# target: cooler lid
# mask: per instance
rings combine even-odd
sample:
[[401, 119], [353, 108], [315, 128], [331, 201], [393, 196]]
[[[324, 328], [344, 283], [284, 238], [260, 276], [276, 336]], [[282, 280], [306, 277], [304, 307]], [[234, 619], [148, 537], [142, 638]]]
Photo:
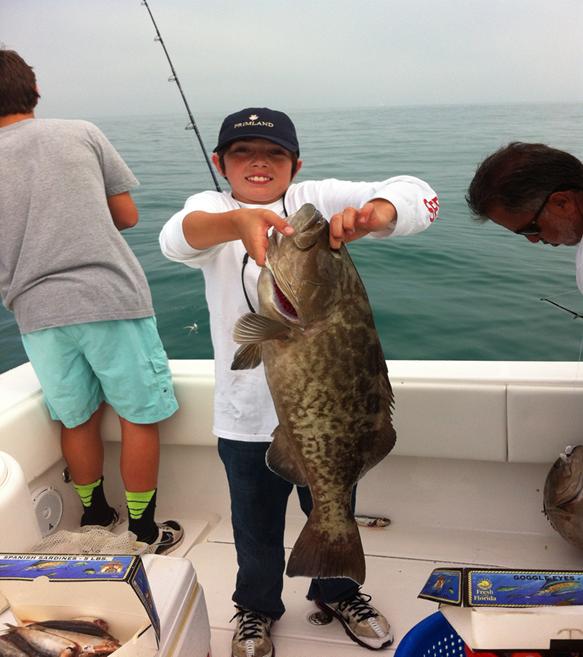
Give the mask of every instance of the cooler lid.
[[168, 627], [174, 619], [180, 616], [182, 608], [187, 602], [191, 593], [196, 586], [197, 578], [192, 563], [186, 558], [147, 554], [141, 557], [145, 568], [157, 611], [160, 617], [161, 628]]

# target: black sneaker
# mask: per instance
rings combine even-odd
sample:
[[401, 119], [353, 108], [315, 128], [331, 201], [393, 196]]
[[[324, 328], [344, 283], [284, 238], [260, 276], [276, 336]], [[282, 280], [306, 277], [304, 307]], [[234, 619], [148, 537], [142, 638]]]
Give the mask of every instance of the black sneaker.
[[85, 509], [80, 522], [80, 527], [89, 526], [97, 526], [109, 530], [113, 529], [118, 524], [119, 516], [116, 510], [111, 507], [109, 509], [104, 516], [99, 517], [95, 514], [94, 510], [90, 508]]
[[231, 620], [237, 618], [237, 626], [232, 641], [232, 657], [275, 657], [275, 652], [271, 638], [270, 633], [273, 620], [259, 613], [237, 607], [238, 610]]
[[370, 604], [371, 596], [358, 592], [353, 596], [346, 600], [334, 603], [324, 603], [320, 601], [315, 602], [322, 610], [334, 616], [340, 621], [349, 637], [361, 646], [374, 650], [379, 650], [393, 644], [393, 635], [386, 617]]
[[184, 536], [184, 531], [181, 525], [177, 522], [173, 520], [169, 520], [161, 523], [156, 523], [158, 530], [158, 535], [151, 544], [147, 552], [160, 555], [169, 553], [176, 549], [182, 543]]

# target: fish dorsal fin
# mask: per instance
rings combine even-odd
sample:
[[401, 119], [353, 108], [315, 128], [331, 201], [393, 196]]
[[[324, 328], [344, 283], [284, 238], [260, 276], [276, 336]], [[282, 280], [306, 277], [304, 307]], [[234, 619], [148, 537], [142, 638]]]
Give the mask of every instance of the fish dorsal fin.
[[261, 363], [262, 359], [261, 343], [249, 343], [239, 347], [234, 356], [231, 366], [231, 370], [235, 370], [254, 369]]
[[233, 337], [234, 341], [240, 344], [259, 343], [268, 340], [287, 337], [290, 330], [286, 325], [278, 321], [259, 314], [247, 313], [236, 322], [233, 333]]
[[361, 436], [361, 442], [369, 443], [368, 449], [364, 450], [364, 459], [363, 466], [358, 478], [362, 478], [370, 469], [376, 465], [391, 451], [395, 444], [396, 440], [396, 433], [388, 415], [386, 421], [379, 430], [371, 435], [370, 440], [367, 440], [367, 436]]
[[359, 449], [364, 458], [363, 465], [359, 478], [382, 460], [394, 447], [396, 440], [396, 434], [392, 421], [392, 412], [394, 397], [388, 376], [387, 368], [380, 342], [375, 349], [371, 350], [369, 360], [366, 364], [370, 372], [376, 372], [376, 384], [370, 388], [365, 404], [367, 412], [377, 414], [379, 422], [377, 430], [368, 434], [361, 434]]
[[301, 486], [305, 486], [308, 484], [305, 470], [301, 462], [297, 457], [293, 449], [293, 445], [282, 427], [279, 424], [273, 432], [274, 439], [266, 453], [266, 464], [273, 472], [291, 483]]

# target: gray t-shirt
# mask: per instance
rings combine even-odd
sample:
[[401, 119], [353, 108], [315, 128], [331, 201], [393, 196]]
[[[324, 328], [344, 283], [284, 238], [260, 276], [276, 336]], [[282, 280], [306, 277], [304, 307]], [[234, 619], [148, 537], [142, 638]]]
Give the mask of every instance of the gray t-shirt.
[[45, 328], [103, 320], [143, 318], [153, 315], [151, 295], [145, 275], [137, 259], [113, 223], [106, 198], [129, 190], [139, 183], [117, 152], [97, 127], [87, 121], [46, 119], [28, 119], [0, 128], [0, 292], [4, 305], [14, 313], [21, 332], [26, 333]]

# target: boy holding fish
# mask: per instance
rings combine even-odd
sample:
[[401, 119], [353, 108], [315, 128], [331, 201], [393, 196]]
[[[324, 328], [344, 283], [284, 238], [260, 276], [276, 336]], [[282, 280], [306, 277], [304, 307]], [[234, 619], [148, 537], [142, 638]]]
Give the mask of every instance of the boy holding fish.
[[120, 156], [99, 129], [90, 122], [38, 119], [33, 114], [39, 98], [34, 71], [15, 51], [0, 49], [0, 294], [6, 307], [14, 313], [27, 355], [39, 379], [51, 417], [61, 423], [61, 448], [84, 509], [80, 525], [113, 526], [118, 514], [107, 502], [103, 487], [103, 447], [100, 435], [100, 424], [106, 400], [119, 416], [122, 436], [121, 472], [125, 487], [130, 531], [157, 553], [170, 552], [182, 541], [183, 530], [175, 520], [157, 524], [154, 519], [159, 458], [158, 423], [177, 410], [167, 359], [157, 331], [149, 287], [141, 265], [119, 232], [138, 223], [138, 212], [129, 191], [139, 183]]
[[[170, 259], [203, 270], [215, 358], [214, 434], [218, 436], [219, 454], [225, 467], [230, 490], [232, 522], [239, 569], [233, 599], [237, 609], [237, 625], [232, 644], [233, 657], [270, 657], [273, 653], [271, 626], [286, 611], [281, 598], [285, 562], [283, 537], [287, 502], [294, 485], [267, 468], [266, 457], [278, 419], [262, 365], [248, 369], [231, 369], [238, 346], [233, 339], [233, 328], [240, 317], [258, 305], [257, 281], [265, 264], [270, 229], [286, 237], [294, 235], [294, 228], [285, 218], [311, 202], [329, 219], [329, 243], [332, 250], [370, 233], [376, 237], [407, 235], [426, 229], [437, 217], [438, 203], [435, 192], [420, 179], [404, 175], [377, 183], [358, 183], [334, 180], [292, 182], [302, 165], [295, 128], [287, 114], [266, 108], [248, 108], [227, 116], [222, 125], [212, 159], [217, 169], [228, 181], [232, 192], [207, 191], [188, 198], [184, 208], [169, 220], [160, 234], [161, 251]], [[338, 617], [352, 640], [370, 649], [383, 649], [393, 641], [389, 624], [352, 578], [330, 577], [313, 579], [307, 595], [329, 614]], [[313, 502], [307, 486], [297, 487], [302, 510], [309, 516]], [[280, 302], [294, 310], [282, 294]], [[296, 563], [301, 572], [304, 564]]]

